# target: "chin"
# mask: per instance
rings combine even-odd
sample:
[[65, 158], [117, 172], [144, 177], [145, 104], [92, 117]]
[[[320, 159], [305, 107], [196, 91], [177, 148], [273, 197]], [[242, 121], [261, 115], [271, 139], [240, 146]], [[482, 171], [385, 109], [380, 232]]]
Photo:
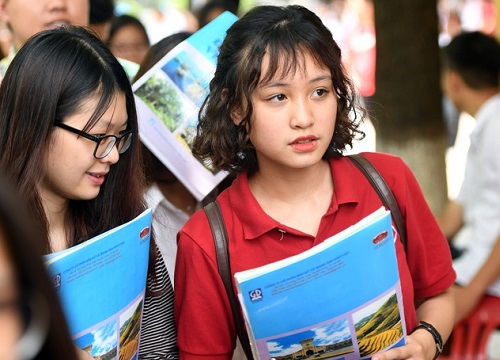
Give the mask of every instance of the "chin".
[[70, 199], [74, 200], [83, 201], [88, 200], [92, 200], [96, 198], [99, 194], [99, 191], [89, 191], [85, 193], [76, 194]]

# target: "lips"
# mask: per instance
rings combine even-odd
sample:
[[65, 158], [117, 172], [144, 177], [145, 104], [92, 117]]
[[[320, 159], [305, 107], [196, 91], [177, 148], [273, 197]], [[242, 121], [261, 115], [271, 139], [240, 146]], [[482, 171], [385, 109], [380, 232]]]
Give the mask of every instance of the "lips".
[[306, 137], [300, 137], [294, 140], [291, 144], [291, 145], [300, 144], [304, 144], [312, 142], [317, 140], [317, 138], [313, 136], [308, 136]]
[[317, 143], [318, 138], [313, 136], [307, 136], [305, 137], [301, 137], [297, 138], [293, 141], [290, 144], [294, 150], [300, 153], [307, 153], [315, 150], [317, 147], [318, 141]]
[[91, 182], [95, 184], [96, 185], [101, 185], [104, 183], [107, 173], [94, 173], [88, 172], [87, 174]]
[[314, 140], [312, 139], [307, 139], [309, 140], [297, 141], [293, 143], [300, 144], [308, 143]]

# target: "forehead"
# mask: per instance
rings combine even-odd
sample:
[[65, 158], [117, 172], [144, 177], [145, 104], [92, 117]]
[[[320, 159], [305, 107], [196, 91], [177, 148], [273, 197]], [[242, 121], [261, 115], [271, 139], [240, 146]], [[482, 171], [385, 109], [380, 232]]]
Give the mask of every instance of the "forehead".
[[294, 51], [283, 51], [273, 54], [266, 52], [262, 60], [261, 69], [261, 74], [259, 83], [266, 83], [273, 80], [286, 78], [297, 74], [304, 76], [314, 68], [324, 70], [328, 70], [327, 66], [319, 60], [319, 58], [308, 51], [303, 51], [299, 49]]
[[88, 129], [98, 124], [106, 123], [106, 124], [113, 120], [118, 122], [127, 121], [128, 117], [127, 100], [125, 94], [119, 90], [105, 95], [100, 91], [96, 91], [90, 96], [81, 100], [74, 113], [68, 115], [78, 115], [83, 119], [87, 119], [84, 124], [80, 124]]

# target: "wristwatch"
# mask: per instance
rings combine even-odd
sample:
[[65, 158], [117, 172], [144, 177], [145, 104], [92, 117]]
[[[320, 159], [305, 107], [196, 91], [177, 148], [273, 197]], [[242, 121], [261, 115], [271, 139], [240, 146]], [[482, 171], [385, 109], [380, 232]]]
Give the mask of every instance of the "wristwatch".
[[416, 331], [418, 329], [424, 329], [428, 331], [433, 337], [435, 341], [436, 347], [436, 353], [433, 359], [433, 360], [437, 359], [440, 354], [442, 353], [443, 349], [443, 343], [442, 338], [440, 334], [436, 328], [432, 325], [426, 322], [422, 321], [420, 321], [419, 325], [412, 331]]

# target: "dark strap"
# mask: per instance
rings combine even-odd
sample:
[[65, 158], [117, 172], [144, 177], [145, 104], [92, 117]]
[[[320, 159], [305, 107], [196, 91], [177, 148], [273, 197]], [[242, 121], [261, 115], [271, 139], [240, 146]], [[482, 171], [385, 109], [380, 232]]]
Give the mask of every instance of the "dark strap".
[[378, 194], [383, 203], [390, 211], [405, 251], [407, 250], [406, 227], [398, 204], [392, 192], [381, 175], [371, 162], [364, 157], [358, 154], [357, 154], [347, 156], [358, 168], [366, 177]]
[[236, 298], [232, 278], [228, 249], [228, 238], [224, 221], [217, 202], [213, 201], [205, 206], [204, 210], [209, 221], [214, 240], [215, 247], [218, 266], [218, 270], [223, 282], [230, 302], [236, 330], [247, 359], [253, 359], [248, 336], [245, 328], [243, 322], [240, 309], [239, 304]]

